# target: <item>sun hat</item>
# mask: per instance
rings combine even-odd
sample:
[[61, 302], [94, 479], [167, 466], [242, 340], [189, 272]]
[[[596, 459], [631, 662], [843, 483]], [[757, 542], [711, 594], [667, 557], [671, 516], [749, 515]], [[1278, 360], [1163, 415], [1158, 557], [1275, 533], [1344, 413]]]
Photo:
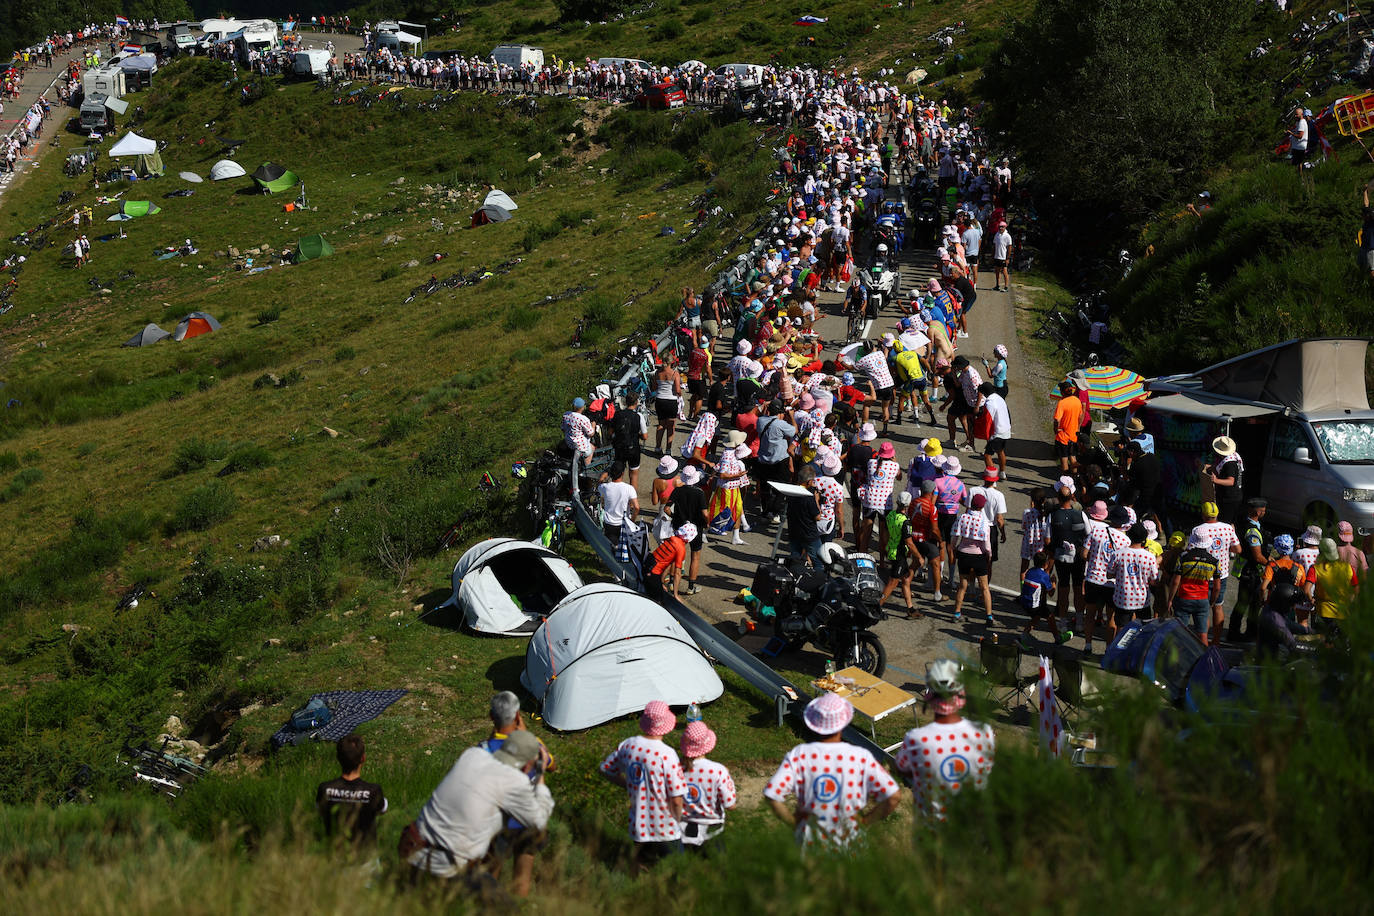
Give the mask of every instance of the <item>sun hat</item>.
[[1127, 525], [1133, 525], [1137, 522], [1138, 517], [1134, 509], [1129, 506], [1122, 506], [1124, 515], [1127, 520], [1124, 524]]
[[1301, 539], [1303, 544], [1309, 546], [1317, 546], [1322, 538], [1322, 529], [1316, 525], [1310, 525], [1304, 531]]
[[528, 731], [520, 729], [511, 732], [504, 740], [501, 746], [492, 755], [496, 760], [518, 769], [523, 767], [538, 757], [541, 750], [540, 740]]
[[681, 483], [688, 486], [694, 485], [700, 482], [701, 478], [700, 471], [693, 465], [689, 465], [682, 470], [680, 477]]
[[1005, 359], [1008, 357], [1008, 348], [1003, 344], [998, 344], [993, 349], [994, 354], [999, 357]]
[[1142, 523], [1149, 539], [1153, 540], [1158, 537], [1158, 529], [1154, 522], [1147, 519]]
[[740, 340], [736, 346], [737, 353], [744, 355], [748, 355], [752, 347], [751, 343], [746, 340]]
[[1056, 483], [1057, 488], [1061, 490], [1065, 490], [1070, 494], [1076, 493], [1076, 485], [1072, 477], [1065, 475], [1059, 478]]
[[1346, 544], [1352, 543], [1354, 539], [1354, 532], [1353, 527], [1349, 521], [1340, 521], [1337, 527], [1338, 538], [1341, 543]]
[[959, 476], [962, 472], [962, 466], [959, 458], [954, 455], [943, 456], [945, 460], [942, 468], [947, 476]]
[[1106, 520], [1109, 526], [1115, 528], [1126, 528], [1133, 524], [1132, 512], [1123, 506], [1112, 506], [1108, 512]]
[[999, 471], [995, 468], [985, 468], [983, 474], [983, 480], [986, 482], [996, 482], [999, 478]]
[[878, 448], [877, 453], [877, 457], [881, 459], [886, 459], [894, 457], [895, 451], [893, 444], [888, 441], [884, 441]]
[[1235, 454], [1236, 450], [1236, 446], [1234, 440], [1227, 436], [1219, 436], [1212, 441], [1212, 449], [1219, 455], [1224, 457]]
[[1144, 424], [1138, 417], [1134, 417], [1126, 424], [1126, 430], [1131, 433], [1138, 433], [1144, 431]]
[[639, 719], [639, 727], [644, 734], [650, 737], [660, 737], [671, 732], [676, 727], [676, 718], [667, 703], [660, 700], [649, 701], [645, 707]]
[[841, 377], [842, 384], [846, 386], [852, 386], [855, 380], [854, 375], [850, 372], [844, 372]]
[[859, 439], [864, 442], [871, 442], [877, 438], [876, 428], [873, 423], [869, 422], [862, 425], [859, 435]]
[[683, 732], [680, 747], [680, 751], [683, 756], [691, 758], [698, 758], [705, 755], [715, 748], [717, 739], [716, 734], [703, 721], [697, 720], [688, 723]]
[[810, 701], [803, 712], [803, 718], [807, 727], [818, 735], [827, 736], [841, 732], [853, 719], [853, 708], [849, 701], [834, 693], [826, 692]]
[[741, 444], [733, 450], [737, 458], [744, 459], [751, 457], [751, 450], [749, 446], [744, 444]]
[[1275, 551], [1281, 556], [1288, 556], [1293, 552], [1294, 546], [1294, 541], [1291, 535], [1285, 534], [1281, 534], [1274, 539], [1273, 544]]
[[742, 430], [732, 430], [726, 434], [724, 441], [724, 447], [728, 449], [735, 449], [744, 443], [747, 438], [747, 433]]
[[581, 397], [575, 397], [572, 402], [572, 407], [575, 409], [580, 409], [586, 406], [586, 401]]
[[1101, 500], [1095, 500], [1088, 509], [1088, 516], [1094, 520], [1102, 521], [1107, 519], [1109, 514], [1106, 503]]
[[660, 478], [670, 478], [676, 474], [678, 469], [678, 464], [677, 460], [670, 456], [664, 455], [660, 460], [655, 471]]
[[928, 281], [927, 288], [930, 293], [936, 293], [941, 291], [941, 287], [938, 281], [932, 278]]
[[680, 526], [675, 530], [675, 534], [687, 542], [695, 541], [698, 535], [698, 528], [692, 523], [688, 522]]
[[973, 495], [970, 501], [970, 508], [976, 510], [983, 509], [987, 502], [987, 498], [983, 493], [978, 493]]
[[1319, 545], [1319, 555], [1322, 560], [1329, 562], [1339, 560], [1339, 552], [1336, 542], [1330, 538], [1322, 538]]
[[898, 506], [902, 508], [909, 506], [912, 500], [912, 494], [908, 491], [903, 490], [896, 495], [895, 499]]
[[1206, 519], [1216, 519], [1219, 515], [1219, 508], [1215, 502], [1209, 501], [1203, 503], [1201, 508], [1202, 514]]
[[961, 666], [953, 659], [943, 658], [926, 664], [926, 690], [928, 694], [941, 697], [953, 697], [965, 692]]
[[1195, 549], [1203, 547], [1209, 542], [1207, 536], [1195, 528], [1190, 532], [1187, 543], [1188, 549]]
[[942, 443], [936, 438], [933, 437], [923, 441], [921, 447], [924, 454], [928, 457], [940, 456], [943, 452]]

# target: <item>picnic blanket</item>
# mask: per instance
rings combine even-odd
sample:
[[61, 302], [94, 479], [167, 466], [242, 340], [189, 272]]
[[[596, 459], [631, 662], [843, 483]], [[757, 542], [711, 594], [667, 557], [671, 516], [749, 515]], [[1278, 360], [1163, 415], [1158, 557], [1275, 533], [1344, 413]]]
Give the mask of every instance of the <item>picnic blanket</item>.
[[408, 692], [404, 689], [365, 691], [334, 691], [316, 694], [311, 699], [317, 698], [325, 702], [332, 714], [331, 721], [323, 727], [306, 732], [297, 732], [289, 722], [272, 736], [271, 744], [274, 749], [289, 744], [295, 744], [306, 738], [324, 741], [335, 741], [350, 734], [359, 725], [378, 717], [391, 705]]

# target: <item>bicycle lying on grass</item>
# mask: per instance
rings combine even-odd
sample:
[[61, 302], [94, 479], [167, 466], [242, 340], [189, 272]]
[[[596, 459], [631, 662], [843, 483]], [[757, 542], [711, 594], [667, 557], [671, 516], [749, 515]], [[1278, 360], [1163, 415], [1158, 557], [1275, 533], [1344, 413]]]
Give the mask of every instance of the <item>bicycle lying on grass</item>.
[[130, 722], [130, 731], [116, 757], [116, 762], [130, 769], [129, 779], [135, 787], [146, 787], [155, 793], [165, 795], [170, 798], [177, 798], [185, 788], [207, 772], [206, 768], [187, 758], [178, 756], [167, 751], [171, 736], [164, 737], [161, 747], [154, 751], [137, 727]]

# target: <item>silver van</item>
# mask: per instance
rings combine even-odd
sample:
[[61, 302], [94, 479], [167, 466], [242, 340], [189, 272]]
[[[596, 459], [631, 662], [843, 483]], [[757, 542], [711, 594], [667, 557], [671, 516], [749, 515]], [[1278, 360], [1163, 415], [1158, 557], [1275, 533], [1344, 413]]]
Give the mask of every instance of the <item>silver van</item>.
[[1222, 434], [1234, 440], [1244, 465], [1242, 483], [1245, 497], [1266, 497], [1270, 527], [1299, 529], [1314, 524], [1330, 532], [1340, 520], [1349, 522], [1362, 535], [1374, 534], [1374, 410], [1370, 409], [1365, 383], [1368, 338], [1324, 338], [1288, 341], [1214, 365], [1195, 373], [1152, 379], [1148, 383], [1151, 396], [1141, 414], [1162, 461], [1164, 501], [1176, 508], [1196, 510], [1202, 501], [1201, 468], [1210, 458], [1210, 442]]

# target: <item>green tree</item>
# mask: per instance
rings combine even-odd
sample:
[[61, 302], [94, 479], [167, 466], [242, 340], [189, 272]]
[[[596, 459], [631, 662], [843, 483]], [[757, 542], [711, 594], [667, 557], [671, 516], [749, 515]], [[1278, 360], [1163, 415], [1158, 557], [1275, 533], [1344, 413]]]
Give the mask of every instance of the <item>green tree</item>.
[[1207, 161], [1232, 131], [1237, 91], [1227, 67], [1245, 57], [1238, 46], [1257, 9], [1253, 0], [1040, 0], [1029, 17], [1014, 24], [988, 65], [979, 87], [981, 96], [993, 100], [986, 120], [993, 133], [1003, 133], [1042, 183], [1069, 200], [1138, 218], [1175, 194], [1178, 184]]

